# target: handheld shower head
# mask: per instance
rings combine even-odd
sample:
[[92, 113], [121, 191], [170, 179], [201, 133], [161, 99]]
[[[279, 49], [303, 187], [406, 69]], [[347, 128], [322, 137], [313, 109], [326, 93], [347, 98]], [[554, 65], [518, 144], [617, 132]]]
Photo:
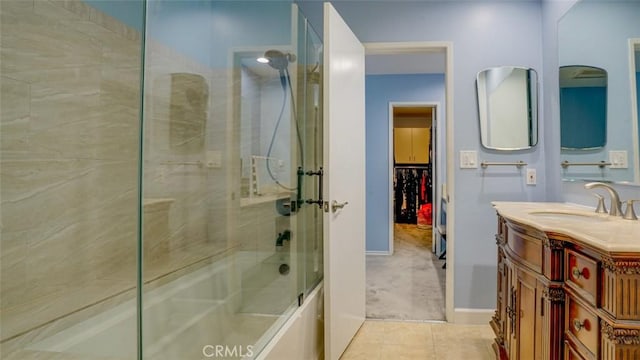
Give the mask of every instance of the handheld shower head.
[[271, 49], [265, 52], [264, 57], [268, 60], [268, 64], [273, 68], [281, 72], [285, 72], [284, 71], [290, 62], [294, 62], [296, 60], [296, 56], [292, 54], [288, 53], [284, 53], [278, 50]]

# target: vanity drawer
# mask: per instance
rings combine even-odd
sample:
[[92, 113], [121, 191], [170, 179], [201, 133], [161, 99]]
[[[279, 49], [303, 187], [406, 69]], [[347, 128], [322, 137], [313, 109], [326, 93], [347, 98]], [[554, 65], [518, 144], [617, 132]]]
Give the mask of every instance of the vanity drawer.
[[569, 249], [565, 249], [565, 278], [568, 285], [579, 291], [584, 298], [590, 303], [595, 306], [596, 305], [598, 281], [598, 263], [594, 260], [586, 256]]
[[567, 314], [565, 322], [565, 328], [566, 332], [572, 335], [580, 343], [586, 347], [593, 355], [597, 356], [598, 352], [599, 336], [599, 328], [598, 317], [581, 304], [575, 300], [572, 296], [567, 296]]

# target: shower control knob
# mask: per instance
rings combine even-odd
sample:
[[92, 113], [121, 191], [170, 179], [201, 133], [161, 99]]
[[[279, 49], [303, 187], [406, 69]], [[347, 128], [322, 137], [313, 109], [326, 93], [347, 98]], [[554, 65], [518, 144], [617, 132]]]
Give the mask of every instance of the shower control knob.
[[334, 213], [339, 209], [341, 209], [345, 207], [348, 203], [349, 202], [339, 203], [335, 200], [333, 200], [331, 204], [331, 208]]

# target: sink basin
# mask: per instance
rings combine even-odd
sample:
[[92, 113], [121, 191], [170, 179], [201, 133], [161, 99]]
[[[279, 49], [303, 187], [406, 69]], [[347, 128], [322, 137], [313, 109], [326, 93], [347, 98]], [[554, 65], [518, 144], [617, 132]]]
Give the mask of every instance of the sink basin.
[[532, 211], [528, 214], [538, 217], [543, 217], [548, 219], [563, 220], [573, 220], [593, 222], [604, 222], [612, 220], [606, 215], [594, 213], [580, 212], [556, 211], [548, 211], [541, 210], [537, 211]]

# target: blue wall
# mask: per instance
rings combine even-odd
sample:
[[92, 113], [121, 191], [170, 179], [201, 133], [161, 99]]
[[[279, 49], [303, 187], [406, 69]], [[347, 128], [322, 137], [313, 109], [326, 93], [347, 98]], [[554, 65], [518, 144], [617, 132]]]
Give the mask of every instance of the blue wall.
[[445, 119], [445, 90], [443, 74], [409, 74], [407, 75], [370, 75], [366, 77], [366, 180], [366, 202], [367, 206], [366, 221], [366, 251], [380, 251], [385, 252], [389, 250], [389, 215], [390, 211], [389, 196], [389, 153], [389, 102], [423, 102], [440, 103], [437, 119]]
[[227, 68], [230, 48], [254, 47], [273, 45], [290, 45], [292, 41], [291, 28], [291, 1], [282, 0], [274, 1], [212, 1], [190, 0], [148, 0], [147, 21], [148, 36], [212, 68]]
[[121, 21], [127, 25], [139, 31], [142, 29], [144, 22], [144, 2], [141, 0], [128, 0], [124, 1], [104, 0], [83, 0], [88, 4], [105, 13]]
[[[487, 150], [481, 147], [475, 88], [476, 74], [485, 68], [502, 65], [528, 66], [542, 73], [542, 27], [541, 6], [539, 2], [500, 2], [476, 1], [472, 2], [382, 1], [331, 1], [361, 42], [450, 41], [453, 45], [454, 60], [453, 91], [453, 144], [455, 161], [455, 188], [448, 188], [454, 206], [447, 209], [448, 221], [453, 227], [454, 243], [454, 308], [495, 309], [496, 249], [495, 245], [496, 217], [491, 205], [492, 200], [532, 201], [545, 199], [546, 176], [544, 162], [544, 138], [540, 139], [539, 145], [531, 150], [503, 153]], [[459, 150], [476, 150], [480, 161], [524, 161], [537, 170], [538, 186], [525, 186], [524, 172], [514, 168], [460, 169], [457, 162]], [[301, 9], [316, 28], [320, 28], [317, 1], [299, 1]], [[541, 116], [540, 134], [545, 132], [545, 121]]]
[[[271, 1], [249, 0], [226, 1], [182, 0], [147, 0], [146, 25], [148, 38], [159, 42], [203, 64], [213, 68], [228, 67], [229, 48], [292, 44], [291, 28], [291, 0], [275, 0]], [[84, 0], [90, 5], [138, 30], [143, 28], [143, 0]]]

